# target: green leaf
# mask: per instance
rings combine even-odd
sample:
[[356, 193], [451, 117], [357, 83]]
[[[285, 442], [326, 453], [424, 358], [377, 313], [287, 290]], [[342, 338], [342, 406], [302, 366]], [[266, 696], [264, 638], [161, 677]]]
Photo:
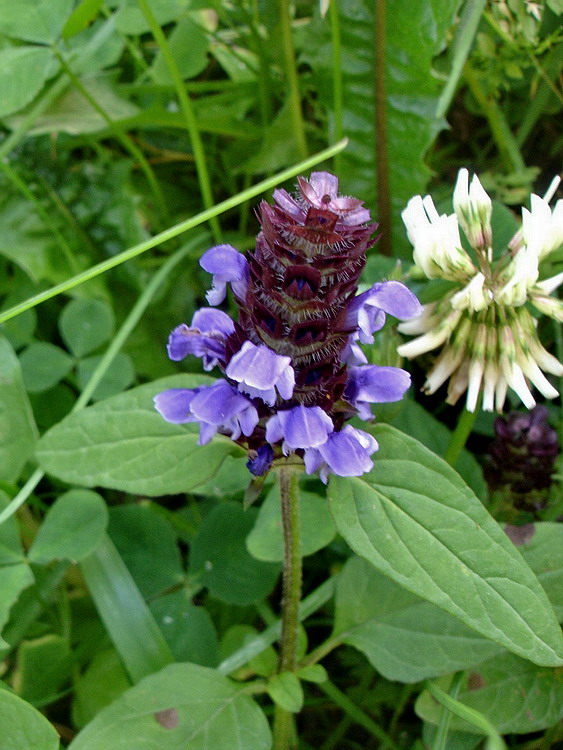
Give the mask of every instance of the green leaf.
[[3, 78], [0, 90], [0, 118], [8, 115], [21, 109], [32, 100], [39, 91], [47, 78], [54, 70], [53, 64], [55, 59], [51, 50], [43, 47], [20, 46], [0, 49], [0, 68]]
[[69, 416], [46, 433], [38, 443], [37, 458], [45, 471], [67, 482], [89, 487], [99, 486], [152, 496], [186, 492], [209, 480], [219, 468], [228, 455], [240, 456], [243, 450], [225, 437], [217, 436], [206, 446], [198, 446], [198, 428], [196, 424], [174, 425], [167, 422], [155, 411], [152, 399], [155, 394], [172, 387], [188, 388], [213, 382], [204, 376], [180, 375], [165, 378], [118, 395]]
[[[261, 636], [253, 626], [242, 624], [231, 626], [222, 636], [220, 644], [220, 654], [221, 662], [227, 660], [233, 655], [256, 641]], [[245, 679], [248, 674], [248, 669], [260, 676], [269, 677], [277, 671], [279, 659], [277, 654], [272, 646], [267, 646], [259, 653], [251, 658], [240, 666], [241, 679]], [[235, 679], [238, 675], [235, 669], [233, 676]]]
[[530, 567], [534, 572], [548, 596], [559, 621], [563, 621], [563, 524], [559, 523], [541, 522], [517, 528], [525, 530], [524, 535], [518, 538], [514, 533], [515, 527], [505, 527], [505, 529]]
[[4, 337], [0, 336], [0, 479], [9, 482], [14, 482], [18, 479], [25, 464], [33, 453], [37, 437], [37, 431], [28, 397], [24, 385], [19, 361], [11, 346]]
[[247, 551], [245, 541], [256, 519], [256, 511], [252, 508], [245, 511], [238, 503], [226, 502], [215, 507], [205, 518], [191, 546], [190, 563], [189, 570], [191, 575], [199, 575], [201, 583], [209, 588], [211, 595], [225, 602], [240, 605], [250, 604], [259, 601], [268, 595], [274, 586], [280, 571], [280, 565], [255, 560]]
[[[452, 432], [421, 405], [411, 399], [404, 399], [399, 413], [392, 421], [392, 425], [408, 435], [415, 438], [432, 451], [443, 457], [450, 443]], [[467, 450], [463, 449], [456, 464], [455, 468], [479, 499], [486, 500], [488, 496], [488, 491], [481, 467], [474, 455]]]
[[329, 487], [330, 505], [337, 528], [355, 552], [366, 559], [377, 569], [408, 590], [446, 610], [483, 635], [534, 662], [546, 666], [556, 666], [563, 663], [563, 638], [547, 596], [534, 575], [504, 533], [453, 469], [415, 440], [385, 424], [372, 429], [381, 446], [373, 470], [361, 478], [332, 478]]
[[299, 669], [297, 673], [301, 680], [319, 684], [328, 681], [328, 675], [326, 670], [321, 664], [314, 664], [312, 665], [308, 665]]
[[62, 35], [64, 39], [68, 39], [86, 28], [98, 14], [100, 9], [103, 4], [103, 0], [82, 0], [68, 17], [62, 30]]
[[122, 750], [177, 750], [184, 747], [193, 750], [268, 750], [271, 746], [271, 733], [263, 712], [245, 692], [245, 687], [237, 685], [210, 669], [193, 664], [172, 664], [157, 673], [147, 677], [99, 714], [70, 744], [69, 750], [98, 750], [118, 747]]
[[[136, 0], [125, 0], [119, 3], [120, 7], [116, 15], [117, 29], [123, 33], [136, 35], [150, 31], [150, 26], [139, 8]], [[151, 0], [150, 6], [152, 12], [159, 23], [163, 25], [175, 20], [181, 16], [192, 4], [193, 0]]]
[[[34, 578], [29, 565], [25, 562], [3, 565], [0, 570], [0, 634], [8, 620], [11, 608], [17, 600], [21, 592], [34, 582]], [[4, 639], [0, 638], [0, 649], [9, 646]]]
[[0, 690], [0, 725], [2, 729], [2, 750], [29, 750], [33, 748], [44, 750], [58, 750], [60, 746], [58, 733], [45, 717], [31, 705], [7, 690]]
[[[196, 22], [189, 16], [182, 16], [168, 38], [169, 47], [182, 78], [193, 78], [204, 70], [208, 63], [207, 56], [208, 41], [206, 32], [200, 23]], [[160, 49], [155, 58], [151, 71], [152, 76], [156, 83], [163, 85], [172, 85], [173, 81]]]
[[[281, 521], [281, 507], [279, 491], [279, 487], [276, 483], [269, 493], [261, 506], [254, 526], [247, 539], [247, 547], [252, 556], [257, 559], [272, 562], [278, 562], [283, 561], [283, 537]], [[330, 516], [326, 499], [315, 494], [299, 490], [299, 510], [301, 521], [301, 555], [306, 556], [312, 554], [328, 545], [334, 538], [336, 531], [334, 524]]]
[[159, 626], [171, 649], [176, 661], [183, 662], [190, 662], [204, 666], [213, 667], [219, 663], [218, 641], [216, 629], [207, 610], [188, 601], [184, 591], [179, 591], [158, 598], [150, 603], [150, 608]]
[[70, 372], [73, 366], [73, 360], [63, 349], [48, 342], [37, 341], [30, 344], [20, 355], [20, 361], [25, 387], [31, 393], [39, 393], [55, 386]]
[[414, 595], [374, 569], [369, 563], [357, 557], [351, 557], [337, 579], [336, 592], [334, 633], [342, 638], [343, 642], [362, 651], [376, 670], [389, 679], [410, 683], [474, 666], [501, 650], [500, 646], [484, 638], [438, 607]]
[[[554, 725], [563, 718], [563, 684], [559, 670], [540, 668], [526, 660], [507, 653], [495, 656], [467, 674], [463, 687], [457, 697], [463, 704], [482, 713], [495, 726], [499, 733], [526, 733], [538, 731]], [[437, 724], [440, 712], [439, 707], [425, 690], [416, 702], [416, 713], [426, 720]], [[466, 732], [479, 731], [466, 722], [453, 715], [451, 727]]]
[[[394, 0], [386, 22], [385, 72], [390, 191], [392, 202], [394, 249], [410, 254], [400, 213], [414, 194], [424, 192], [431, 174], [423, 159], [436, 136], [446, 125], [444, 119], [434, 116], [443, 84], [434, 72], [433, 59], [444, 47], [459, 4], [459, 0], [431, 0], [415, 3], [410, 0]], [[370, 0], [352, 0], [338, 5], [342, 50], [343, 89], [346, 93], [343, 117], [343, 130], [351, 143], [341, 157], [342, 188], [344, 193], [361, 197], [369, 207], [375, 204], [374, 155], [374, 87], [373, 72], [375, 68], [373, 36], [375, 4]], [[332, 127], [333, 95], [332, 89], [333, 53], [329, 23], [320, 19], [309, 27], [301, 57], [311, 65], [317, 84], [319, 102], [329, 114], [329, 127]]]
[[108, 514], [105, 502], [100, 495], [92, 491], [75, 489], [67, 492], [59, 498], [50, 509], [33, 543], [29, 553], [29, 560], [34, 563], [42, 564], [65, 559], [75, 563], [84, 559], [94, 551], [104, 535], [108, 521]]
[[[119, 352], [114, 358], [94, 392], [92, 396], [92, 401], [100, 401], [120, 393], [133, 383], [135, 379], [135, 371], [133, 363], [129, 355]], [[80, 361], [77, 368], [77, 378], [80, 389], [83, 390], [102, 359], [102, 356], [95, 356], [86, 358]]]
[[40, 638], [24, 641], [20, 645], [17, 652], [18, 692], [23, 699], [38, 707], [51, 703], [59, 697], [61, 690], [70, 679], [74, 658], [67, 639], [54, 634], [50, 634]]
[[110, 512], [110, 520], [108, 532], [143, 596], [147, 599], [151, 599], [169, 589], [176, 588], [184, 579], [183, 569], [175, 531], [168, 521], [146, 504], [130, 504], [112, 508]]
[[106, 649], [97, 653], [89, 664], [87, 669], [74, 684], [74, 691], [72, 707], [72, 723], [81, 728], [89, 723], [104, 708], [126, 691], [131, 685], [117, 652], [113, 649]]
[[282, 708], [293, 713], [299, 712], [303, 705], [303, 690], [299, 679], [295, 673], [291, 672], [282, 672], [272, 676], [268, 681], [267, 686], [267, 691], [274, 702]]
[[58, 324], [61, 335], [68, 349], [77, 357], [82, 357], [92, 352], [110, 339], [114, 328], [114, 317], [112, 308], [105, 302], [96, 299], [78, 298], [69, 302], [62, 311]]
[[28, 41], [49, 44], [56, 41], [72, 8], [72, 0], [25, 0], [18, 0], [18, 4], [6, 2], [0, 4], [0, 32], [12, 37]]

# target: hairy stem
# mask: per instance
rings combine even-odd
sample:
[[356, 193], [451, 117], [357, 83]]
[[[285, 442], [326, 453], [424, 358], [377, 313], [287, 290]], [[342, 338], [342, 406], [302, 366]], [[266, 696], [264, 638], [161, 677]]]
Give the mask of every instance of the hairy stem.
[[[279, 663], [279, 672], [296, 671], [297, 665], [297, 651], [299, 628], [299, 605], [301, 596], [302, 570], [299, 508], [298, 499], [298, 474], [292, 467], [284, 466], [279, 469], [279, 478], [284, 545], [282, 619], [281, 645]], [[289, 750], [297, 746], [293, 740], [293, 715], [276, 704], [274, 723], [274, 750]]]

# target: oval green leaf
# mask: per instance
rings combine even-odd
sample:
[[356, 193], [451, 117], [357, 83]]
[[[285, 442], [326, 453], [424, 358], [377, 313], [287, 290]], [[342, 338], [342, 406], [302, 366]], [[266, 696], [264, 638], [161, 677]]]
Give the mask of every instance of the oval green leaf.
[[59, 750], [59, 736], [56, 730], [42, 714], [32, 706], [21, 698], [5, 689], [0, 689], [0, 724], [2, 735], [2, 750], [30, 750], [30, 748], [37, 748], [43, 750]]
[[8, 47], [0, 50], [0, 68], [2, 72], [2, 85], [0, 89], [0, 118], [8, 115], [21, 109], [32, 100], [39, 91], [50, 72], [55, 61], [52, 51], [46, 47], [21, 46], [17, 47]]
[[186, 492], [209, 480], [215, 473], [228, 455], [241, 456], [243, 452], [241, 448], [225, 437], [217, 436], [206, 446], [198, 446], [198, 426], [194, 424], [182, 425], [168, 424], [154, 409], [152, 398], [155, 394], [168, 388], [189, 388], [214, 382], [204, 376], [190, 375], [176, 375], [138, 387], [70, 415], [43, 436], [38, 445], [37, 458], [44, 470], [64, 481], [88, 487], [99, 486], [152, 496]]
[[517, 654], [543, 666], [557, 666], [563, 663], [563, 638], [553, 610], [543, 589], [512, 543], [456, 472], [442, 460], [415, 440], [386, 425], [380, 425], [372, 430], [381, 445], [373, 470], [360, 478], [346, 479], [334, 476], [329, 485], [330, 506], [338, 529], [354, 551], [406, 589], [442, 608], [482, 634]]
[[95, 750], [118, 747], [122, 750], [177, 750], [184, 747], [193, 750], [268, 750], [271, 746], [271, 733], [263, 712], [245, 692], [245, 687], [233, 683], [213, 670], [193, 664], [186, 663], [170, 665], [143, 680], [102, 711], [70, 744], [69, 750]]
[[114, 317], [112, 309], [107, 303], [100, 300], [84, 298], [78, 298], [69, 302], [63, 310], [59, 319], [59, 330], [69, 350], [77, 357], [81, 357], [92, 352], [104, 343], [108, 341], [112, 334], [114, 326]]

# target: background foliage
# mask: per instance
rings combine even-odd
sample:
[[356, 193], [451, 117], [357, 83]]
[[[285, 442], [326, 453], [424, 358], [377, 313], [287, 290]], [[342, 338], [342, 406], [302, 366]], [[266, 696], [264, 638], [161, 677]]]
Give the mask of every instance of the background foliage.
[[[365, 283], [401, 274], [411, 255], [399, 213], [412, 195], [430, 190], [437, 199], [448, 197], [459, 166], [474, 168], [497, 200], [517, 206], [549, 183], [561, 164], [561, 2], [516, 0], [379, 0], [331, 1], [325, 15], [310, 0], [22, 0], [0, 6], [0, 296], [4, 311], [0, 342], [0, 510], [0, 647], [0, 745], [3, 750], [106, 750], [110, 747], [254, 750], [272, 747], [268, 720], [274, 703], [297, 713], [301, 748], [451, 748], [502, 747], [544, 750], [562, 741], [561, 631], [563, 581], [561, 468], [539, 511], [514, 506], [509, 495], [490, 492], [481, 470], [493, 422], [481, 416], [454, 470], [443, 461], [460, 410], [418, 395], [419, 371], [408, 401], [380, 408], [374, 433], [382, 446], [373, 472], [357, 480], [335, 479], [327, 491], [314, 477], [301, 481], [302, 554], [306, 556], [299, 672], [276, 674], [282, 546], [278, 491], [270, 479], [256, 507], [242, 507], [249, 478], [242, 449], [220, 437], [201, 449], [192, 426], [169, 425], [152, 409], [152, 395], [170, 386], [190, 387], [207, 382], [195, 360], [178, 369], [164, 354], [168, 332], [203, 303], [208, 280], [196, 261], [211, 244], [226, 240], [242, 250], [253, 246], [256, 196], [210, 218], [203, 227], [150, 239], [346, 136], [348, 148], [320, 166], [338, 174], [343, 192], [361, 197], [380, 223], [380, 250], [368, 259]], [[396, 365], [397, 333], [387, 327], [368, 354], [373, 362]], [[495, 236], [510, 237], [516, 225], [512, 212], [497, 205]], [[543, 341], [563, 356], [561, 331], [545, 328]], [[528, 531], [510, 538], [502, 531], [507, 521]], [[552, 423], [562, 429], [560, 404], [551, 405]], [[137, 247], [124, 264], [118, 254]], [[112, 271], [90, 274], [96, 263]], [[65, 294], [47, 291], [62, 283]]]

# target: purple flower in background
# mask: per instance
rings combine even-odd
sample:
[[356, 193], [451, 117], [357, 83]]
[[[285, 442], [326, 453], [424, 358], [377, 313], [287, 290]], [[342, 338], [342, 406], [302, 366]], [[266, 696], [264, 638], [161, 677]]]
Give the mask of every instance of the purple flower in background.
[[371, 469], [377, 443], [371, 435], [344, 423], [356, 414], [365, 419], [372, 419], [370, 404], [399, 400], [411, 383], [408, 373], [398, 368], [369, 365], [360, 345], [374, 343], [373, 334], [384, 326], [387, 313], [403, 321], [419, 315], [422, 308], [414, 295], [398, 281], [380, 282], [358, 296], [358, 283], [376, 227], [359, 199], [338, 195], [338, 178], [326, 172], [315, 172], [309, 179], [299, 178], [296, 196], [281, 189], [274, 191], [274, 205], [262, 202], [259, 210], [260, 230], [254, 250], [245, 255], [226, 243], [212, 248], [201, 257], [200, 265], [213, 276], [213, 286], [207, 297], [211, 305], [221, 304], [230, 284], [238, 310], [236, 324], [222, 311], [207, 307], [196, 312], [190, 326], [180, 324], [171, 334], [168, 346], [170, 359], [181, 360], [189, 354], [202, 358], [205, 370], [218, 366], [224, 377], [209, 387], [169, 390], [155, 397], [156, 408], [165, 419], [173, 423], [197, 422], [200, 426], [200, 444], [205, 444], [219, 431], [249, 449], [248, 470], [257, 476], [267, 472], [273, 460], [293, 452], [303, 459], [307, 473], [318, 472], [325, 483], [330, 473], [356, 477]]

